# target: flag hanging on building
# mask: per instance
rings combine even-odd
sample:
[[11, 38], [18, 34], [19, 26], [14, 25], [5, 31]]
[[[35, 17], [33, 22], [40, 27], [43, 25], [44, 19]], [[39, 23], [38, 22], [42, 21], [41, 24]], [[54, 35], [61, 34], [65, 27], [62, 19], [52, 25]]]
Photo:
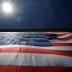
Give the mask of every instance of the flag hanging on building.
[[0, 32], [0, 72], [63, 72], [61, 71], [69, 72], [67, 71], [71, 72], [72, 70], [72, 32]]

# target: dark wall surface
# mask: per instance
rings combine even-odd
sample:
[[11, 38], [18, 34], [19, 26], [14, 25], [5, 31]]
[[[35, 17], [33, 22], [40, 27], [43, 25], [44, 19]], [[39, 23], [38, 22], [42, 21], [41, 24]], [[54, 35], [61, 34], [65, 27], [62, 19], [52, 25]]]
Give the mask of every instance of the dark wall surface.
[[[71, 6], [70, 5], [72, 4], [69, 4], [70, 2], [66, 0], [65, 1], [63, 0], [12, 0], [12, 4], [13, 2], [15, 7], [15, 11], [14, 14], [10, 16], [8, 15], [4, 16], [4, 15], [1, 11], [0, 14], [0, 29], [7, 29], [5, 28], [10, 29], [63, 29], [72, 28], [72, 20], [71, 22], [72, 14], [71, 16], [72, 11], [70, 11]], [[0, 0], [0, 4], [1, 3], [5, 0]]]

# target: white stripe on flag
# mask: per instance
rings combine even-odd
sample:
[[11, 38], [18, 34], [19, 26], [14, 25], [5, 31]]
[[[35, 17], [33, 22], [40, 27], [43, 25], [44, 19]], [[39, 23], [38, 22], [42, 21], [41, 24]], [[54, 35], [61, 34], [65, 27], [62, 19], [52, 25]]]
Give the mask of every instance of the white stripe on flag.
[[58, 38], [63, 38], [67, 37], [72, 36], [72, 34], [65, 34], [67, 35], [58, 36]]
[[27, 53], [0, 53], [0, 65], [11, 65], [15, 66], [13, 65], [18, 66], [61, 66], [68, 67], [72, 67], [72, 57], [64, 56], [60, 55], [46, 54], [41, 54]]
[[58, 40], [49, 40], [53, 43], [72, 43], [72, 39], [64, 41]]

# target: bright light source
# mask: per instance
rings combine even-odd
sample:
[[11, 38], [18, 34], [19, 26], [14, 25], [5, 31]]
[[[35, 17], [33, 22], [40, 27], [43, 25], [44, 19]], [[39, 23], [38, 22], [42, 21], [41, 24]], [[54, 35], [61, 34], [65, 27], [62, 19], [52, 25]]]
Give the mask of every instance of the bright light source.
[[8, 14], [13, 12], [13, 8], [12, 4], [8, 2], [4, 2], [2, 5], [2, 11], [6, 13], [8, 13]]

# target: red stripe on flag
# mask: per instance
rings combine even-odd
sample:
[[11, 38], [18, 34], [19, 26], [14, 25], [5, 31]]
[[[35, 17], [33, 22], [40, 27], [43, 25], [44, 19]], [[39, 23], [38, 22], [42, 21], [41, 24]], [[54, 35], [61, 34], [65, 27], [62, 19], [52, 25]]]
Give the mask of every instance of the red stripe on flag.
[[28, 66], [0, 66], [0, 72], [72, 72], [72, 67], [56, 67], [58, 66], [52, 67], [48, 67], [50, 66], [46, 67], [40, 67]]
[[59, 50], [53, 50], [45, 49], [33, 48], [0, 48], [0, 53], [6, 52], [17, 53], [33, 53], [46, 54], [52, 54], [61, 55], [68, 56], [72, 56], [72, 51]]
[[53, 46], [72, 46], [72, 43], [52, 43]]
[[43, 32], [45, 36], [46, 35], [53, 34], [57, 34], [59, 36], [67, 35], [68, 34], [72, 34], [72, 32]]

